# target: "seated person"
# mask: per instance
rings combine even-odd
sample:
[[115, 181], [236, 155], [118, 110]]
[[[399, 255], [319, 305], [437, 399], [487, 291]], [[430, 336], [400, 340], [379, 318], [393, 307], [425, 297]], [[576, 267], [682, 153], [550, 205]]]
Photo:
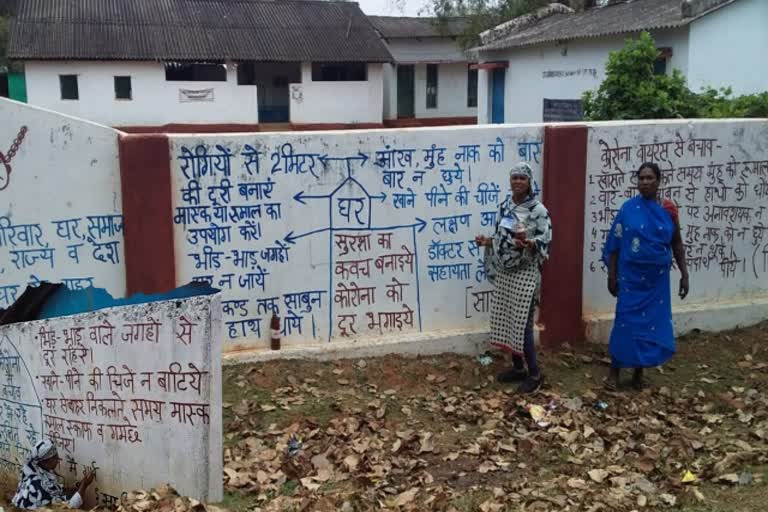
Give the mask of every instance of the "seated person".
[[46, 439], [37, 443], [32, 450], [31, 456], [22, 468], [17, 491], [12, 501], [13, 505], [20, 509], [35, 509], [59, 502], [67, 503], [71, 508], [80, 508], [83, 503], [82, 497], [89, 486], [94, 482], [95, 472], [87, 470], [74, 495], [68, 499], [55, 471], [60, 461], [56, 447], [51, 441]]

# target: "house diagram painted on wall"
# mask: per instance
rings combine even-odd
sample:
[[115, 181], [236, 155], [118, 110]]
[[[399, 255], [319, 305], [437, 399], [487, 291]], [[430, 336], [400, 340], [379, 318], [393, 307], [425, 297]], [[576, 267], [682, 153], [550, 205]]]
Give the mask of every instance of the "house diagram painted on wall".
[[[319, 158], [325, 167], [332, 161], [342, 161], [346, 166], [346, 177], [331, 193], [320, 195], [308, 195], [301, 191], [293, 196], [294, 201], [304, 205], [309, 201], [327, 201], [327, 226], [313, 231], [297, 234], [292, 231], [286, 235], [285, 242], [293, 244], [306, 237], [328, 232], [329, 258], [328, 283], [329, 295], [333, 297], [328, 308], [328, 340], [336, 334], [343, 337], [359, 334], [360, 326], [381, 333], [392, 328], [422, 328], [417, 235], [426, 229], [427, 222], [417, 217], [410, 224], [386, 225], [383, 215], [375, 215], [375, 208], [386, 200], [387, 193], [371, 194], [353, 175], [353, 165], [362, 167], [370, 160], [367, 155], [359, 152], [358, 156], [334, 158], [323, 156]], [[387, 306], [381, 309], [372, 309], [381, 293]], [[390, 278], [383, 291], [376, 283], [386, 274]]]

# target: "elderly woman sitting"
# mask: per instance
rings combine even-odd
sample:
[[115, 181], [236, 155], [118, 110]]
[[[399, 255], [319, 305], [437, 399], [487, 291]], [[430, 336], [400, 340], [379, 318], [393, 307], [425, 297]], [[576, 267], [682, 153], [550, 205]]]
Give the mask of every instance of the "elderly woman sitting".
[[56, 447], [48, 440], [44, 440], [37, 443], [32, 450], [31, 456], [22, 468], [17, 491], [12, 501], [14, 506], [21, 509], [35, 509], [59, 502], [67, 503], [71, 508], [79, 508], [83, 503], [82, 497], [87, 489], [94, 482], [95, 472], [87, 471], [77, 490], [69, 500], [54, 471], [60, 461]]

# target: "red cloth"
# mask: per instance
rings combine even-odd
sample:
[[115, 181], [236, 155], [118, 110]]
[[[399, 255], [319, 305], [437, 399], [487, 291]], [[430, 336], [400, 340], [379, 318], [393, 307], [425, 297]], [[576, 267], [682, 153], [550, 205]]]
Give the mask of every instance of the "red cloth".
[[676, 205], [673, 201], [667, 199], [663, 199], [661, 205], [670, 215], [675, 224], [679, 224], [679, 214], [678, 209]]

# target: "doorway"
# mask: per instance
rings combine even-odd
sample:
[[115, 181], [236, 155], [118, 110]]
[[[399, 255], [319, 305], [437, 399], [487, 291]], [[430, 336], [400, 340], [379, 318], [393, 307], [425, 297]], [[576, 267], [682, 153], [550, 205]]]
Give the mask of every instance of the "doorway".
[[497, 68], [492, 70], [491, 93], [491, 122], [494, 124], [501, 124], [505, 122], [505, 117], [504, 113], [505, 109], [504, 98], [506, 68]]
[[237, 67], [238, 81], [239, 86], [257, 85], [258, 117], [260, 123], [284, 123], [289, 122], [289, 107], [290, 103], [289, 94], [289, 83], [301, 83], [301, 63], [252, 62], [241, 62]]
[[415, 69], [414, 65], [397, 65], [397, 118], [411, 118], [415, 117]]

